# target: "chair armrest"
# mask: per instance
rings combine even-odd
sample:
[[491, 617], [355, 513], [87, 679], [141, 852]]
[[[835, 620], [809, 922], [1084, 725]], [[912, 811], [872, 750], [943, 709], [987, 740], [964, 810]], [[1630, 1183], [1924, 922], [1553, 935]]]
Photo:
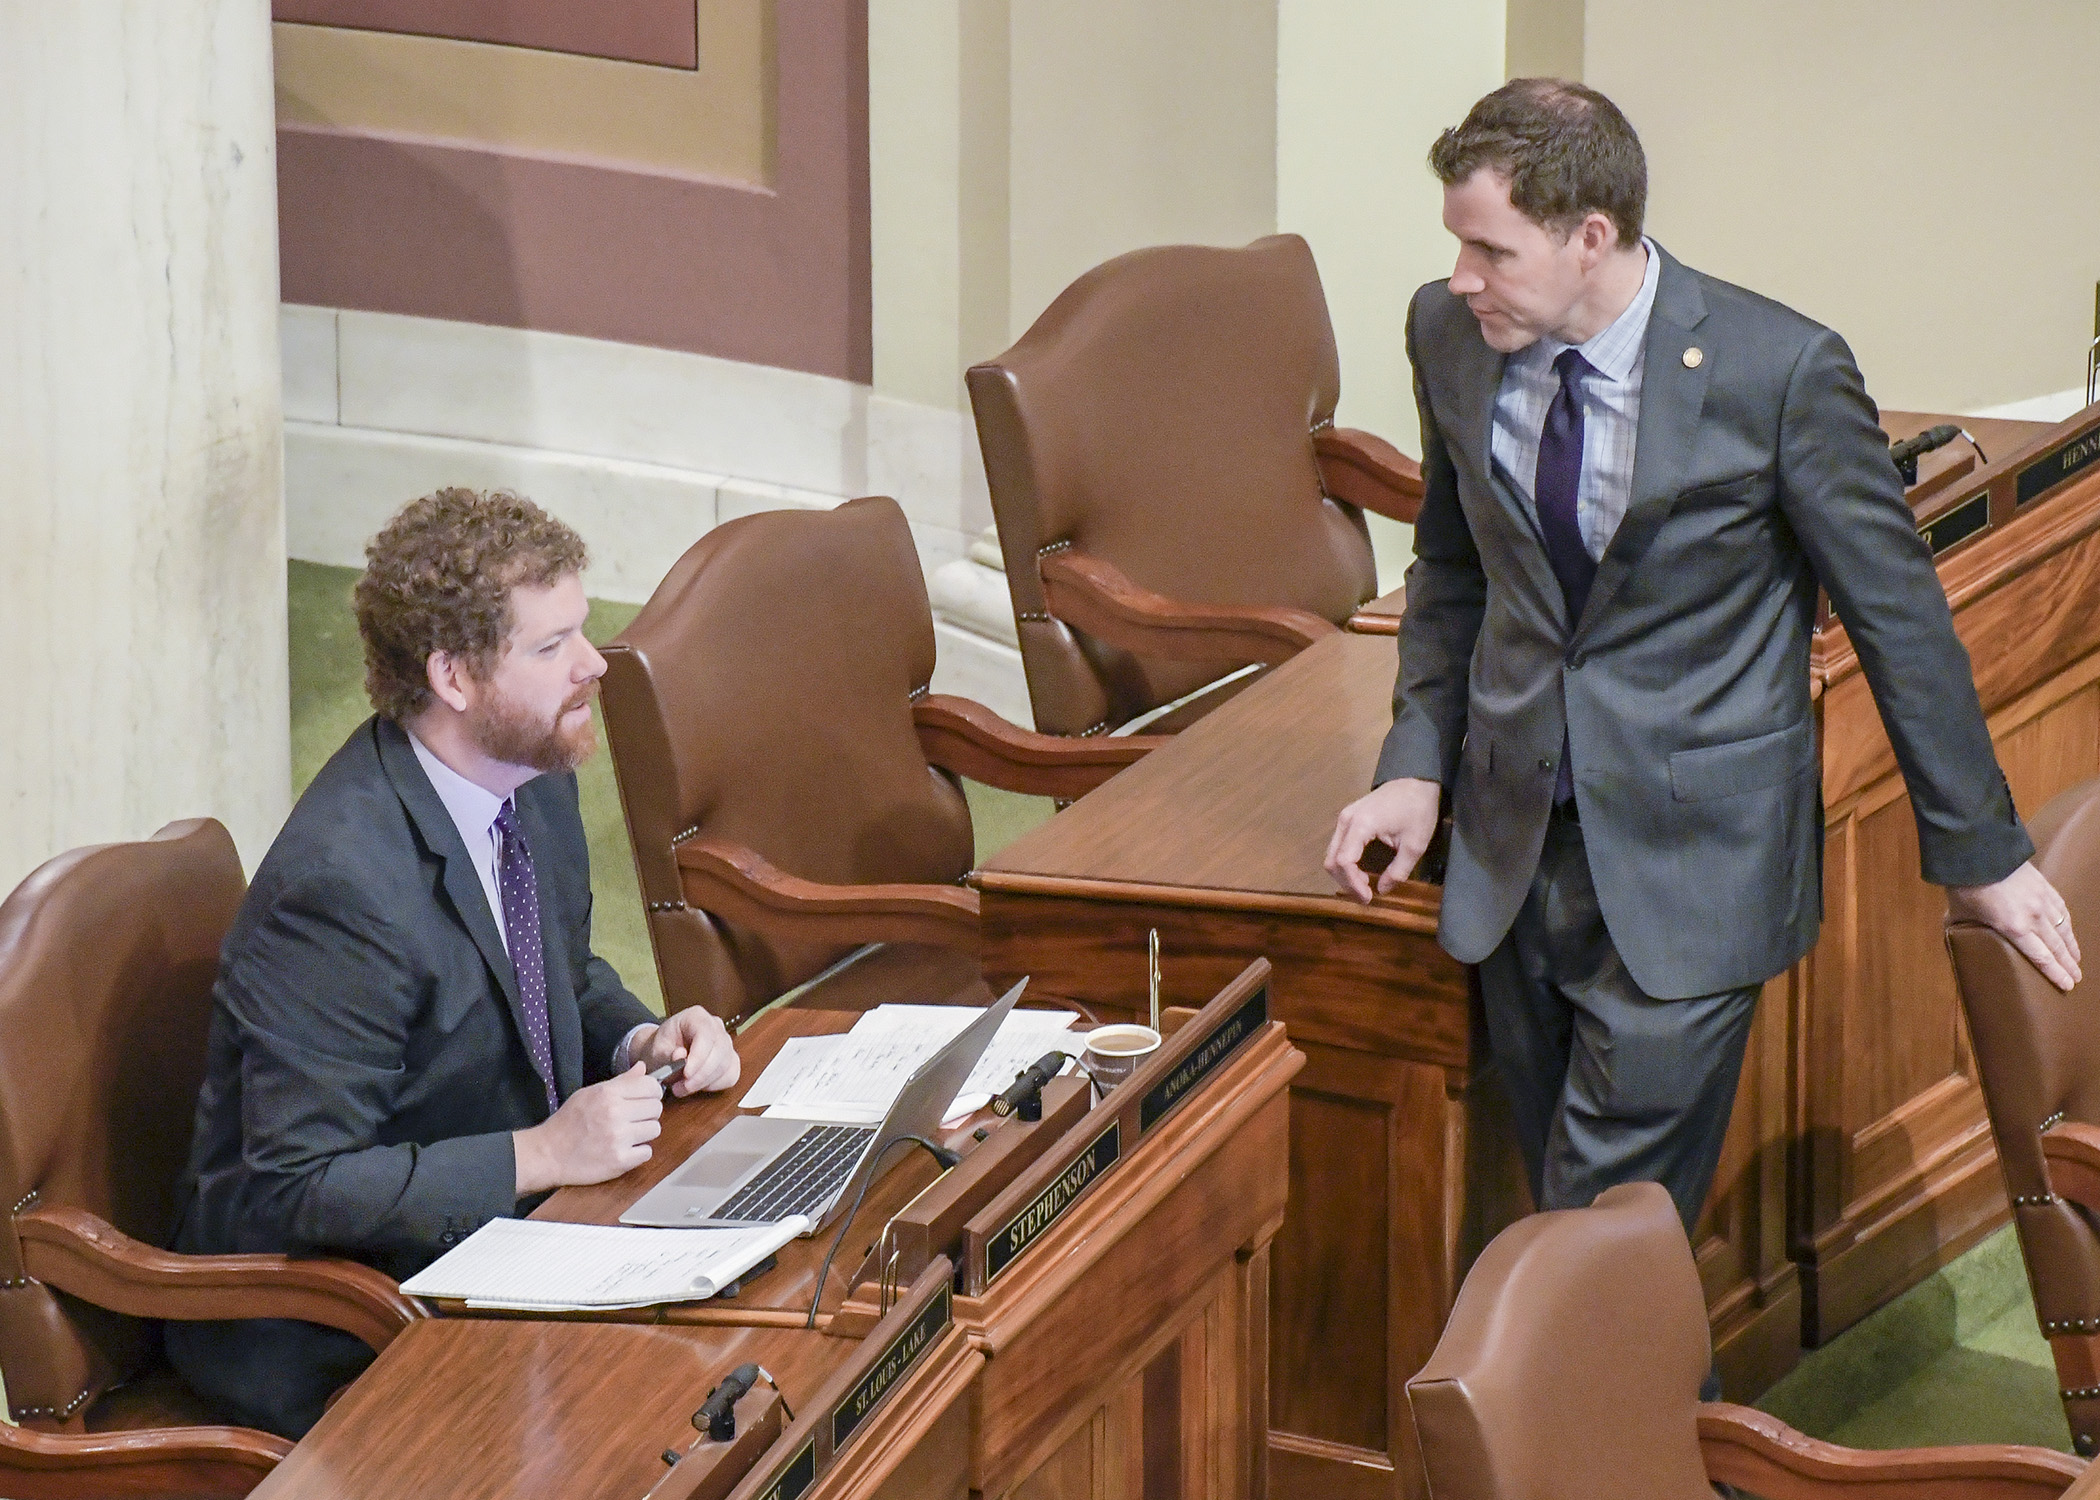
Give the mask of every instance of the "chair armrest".
[[237, 1427], [205, 1426], [139, 1430], [88, 1435], [50, 1434], [0, 1424], [0, 1490], [21, 1500], [111, 1495], [246, 1496], [291, 1451], [293, 1444], [272, 1435]]
[[1425, 491], [1418, 463], [1383, 439], [1365, 431], [1330, 427], [1314, 433], [1314, 449], [1324, 490], [1330, 496], [1410, 525], [1416, 520]]
[[14, 1217], [26, 1275], [94, 1305], [132, 1317], [211, 1321], [266, 1317], [298, 1319], [350, 1332], [377, 1351], [425, 1313], [420, 1304], [400, 1292], [396, 1282], [374, 1268], [343, 1259], [262, 1254], [186, 1255], [161, 1250], [131, 1238], [93, 1214], [74, 1207], [35, 1207]]
[[2042, 1132], [2041, 1143], [2051, 1191], [2096, 1215], [2100, 1215], [2100, 1128], [2085, 1122], [2063, 1121]]
[[936, 694], [920, 699], [913, 708], [919, 741], [930, 763], [985, 784], [1027, 794], [1073, 800], [1103, 783], [1117, 772], [1170, 741], [1171, 736], [1100, 736], [1081, 738], [1043, 734], [1016, 726], [980, 703], [956, 696]]
[[1867, 1494], [1914, 1500], [2037, 1500], [2060, 1494], [2085, 1472], [2086, 1461], [2047, 1449], [2009, 1445], [1973, 1445], [1876, 1451], [1849, 1449], [1814, 1439], [1759, 1411], [1727, 1403], [1706, 1403], [1699, 1408], [1698, 1431], [1708, 1477], [1772, 1500], [1835, 1500]]
[[1136, 654], [1182, 661], [1278, 665], [1325, 635], [1337, 633], [1336, 625], [1310, 612], [1288, 606], [1262, 607], [1183, 603], [1138, 586], [1108, 561], [1068, 550], [1042, 558], [1038, 564], [1049, 614], [1112, 645]]
[[686, 903], [728, 921], [788, 937], [811, 941], [914, 943], [975, 954], [979, 945], [978, 894], [962, 888], [927, 884], [832, 885], [785, 874], [750, 848], [715, 839], [697, 839], [674, 846]]

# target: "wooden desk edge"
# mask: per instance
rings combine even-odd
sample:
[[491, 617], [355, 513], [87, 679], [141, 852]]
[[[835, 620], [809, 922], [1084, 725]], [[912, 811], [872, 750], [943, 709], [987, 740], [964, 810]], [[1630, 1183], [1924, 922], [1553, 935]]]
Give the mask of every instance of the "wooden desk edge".
[[1435, 888], [1411, 881], [1393, 895], [1379, 897], [1366, 907], [1343, 895], [1313, 896], [1294, 893], [1236, 891], [1210, 887], [1193, 887], [1029, 873], [986, 867], [973, 872], [969, 880], [982, 891], [996, 894], [1072, 898], [1091, 901], [1307, 916], [1435, 936], [1437, 931], [1439, 901]]

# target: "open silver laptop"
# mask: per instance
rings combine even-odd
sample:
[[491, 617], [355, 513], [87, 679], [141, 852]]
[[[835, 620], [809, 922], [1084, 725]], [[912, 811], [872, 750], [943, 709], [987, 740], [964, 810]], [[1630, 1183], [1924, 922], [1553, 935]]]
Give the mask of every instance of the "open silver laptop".
[[796, 1213], [807, 1217], [811, 1235], [858, 1189], [864, 1176], [905, 1159], [906, 1151], [882, 1152], [893, 1140], [915, 1134], [935, 1139], [942, 1119], [1028, 982], [1023, 978], [912, 1074], [878, 1126], [833, 1125], [742, 1115], [729, 1122], [673, 1172], [620, 1215], [627, 1225], [686, 1227], [776, 1223]]

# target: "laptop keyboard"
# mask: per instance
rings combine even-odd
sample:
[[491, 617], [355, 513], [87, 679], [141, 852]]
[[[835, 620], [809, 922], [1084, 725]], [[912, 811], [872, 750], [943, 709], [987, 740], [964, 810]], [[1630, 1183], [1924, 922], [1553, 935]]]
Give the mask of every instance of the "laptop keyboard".
[[865, 1147], [876, 1133], [872, 1127], [825, 1125], [811, 1127], [783, 1154], [711, 1213], [713, 1220], [772, 1223], [797, 1213], [814, 1218], [850, 1177]]

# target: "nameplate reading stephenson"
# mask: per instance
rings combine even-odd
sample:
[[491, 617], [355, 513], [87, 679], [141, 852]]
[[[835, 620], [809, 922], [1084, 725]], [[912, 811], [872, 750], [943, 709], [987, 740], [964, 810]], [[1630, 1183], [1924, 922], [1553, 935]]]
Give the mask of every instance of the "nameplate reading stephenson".
[[814, 1439], [807, 1440], [769, 1484], [758, 1495], [757, 1500], [797, 1500], [813, 1483], [815, 1476]]
[[2021, 469], [2016, 480], [2016, 508], [2024, 507], [2043, 493], [2083, 470], [2100, 458], [2100, 429], [2072, 438], [2044, 453]]
[[844, 1446], [851, 1434], [918, 1358], [950, 1324], [952, 1317], [952, 1287], [944, 1283], [931, 1301], [884, 1349], [871, 1368], [832, 1410], [833, 1452]]
[[1265, 984], [1200, 1042], [1167, 1077], [1152, 1088], [1144, 1097], [1140, 1111], [1140, 1134], [1149, 1130], [1195, 1088], [1204, 1078], [1261, 1028], [1268, 1020], [1268, 989]]
[[1945, 511], [1919, 528], [1920, 535], [1926, 541], [1931, 555], [1937, 557], [1957, 544], [1987, 529], [1989, 525], [1989, 492], [1981, 491], [1959, 504]]
[[986, 1281], [987, 1287], [1076, 1201], [1086, 1188], [1120, 1158], [1120, 1122], [1112, 1122], [1071, 1165], [991, 1237], [986, 1245]]

